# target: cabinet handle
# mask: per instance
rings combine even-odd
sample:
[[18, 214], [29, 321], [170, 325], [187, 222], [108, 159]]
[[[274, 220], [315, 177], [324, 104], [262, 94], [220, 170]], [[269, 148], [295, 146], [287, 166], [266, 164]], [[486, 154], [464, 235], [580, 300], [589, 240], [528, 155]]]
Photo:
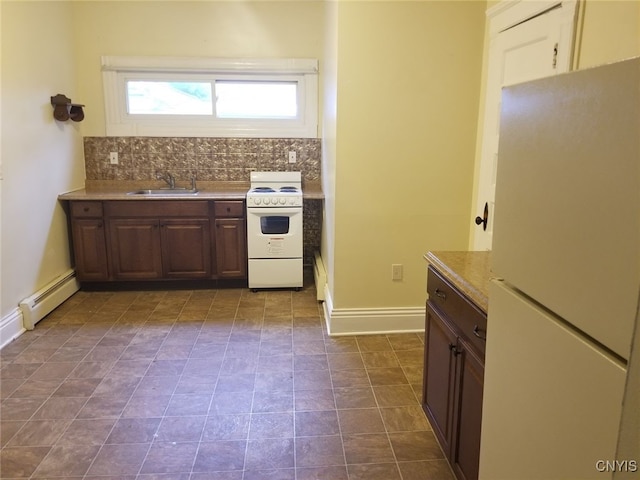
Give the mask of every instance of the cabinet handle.
[[[474, 335], [484, 341], [486, 341], [486, 331], [481, 329], [480, 329], [478, 325], [475, 325], [473, 331]], [[484, 334], [484, 335], [482, 334], [483, 332]]]
[[89, 207], [84, 207], [83, 210], [85, 212], [89, 212]]
[[457, 350], [457, 346], [454, 344], [450, 343], [449, 346], [450, 351], [456, 356], [462, 353], [462, 351]]
[[435, 290], [435, 295], [443, 300], [446, 300], [446, 293], [442, 291], [437, 288]]

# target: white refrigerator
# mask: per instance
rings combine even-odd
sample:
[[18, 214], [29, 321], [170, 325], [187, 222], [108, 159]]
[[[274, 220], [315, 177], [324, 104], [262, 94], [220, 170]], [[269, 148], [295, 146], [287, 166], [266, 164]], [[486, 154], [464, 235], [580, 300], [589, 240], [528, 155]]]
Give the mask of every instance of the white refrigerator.
[[634, 458], [615, 460], [626, 379], [640, 292], [640, 58], [625, 61], [503, 88], [495, 205], [492, 273], [496, 278], [490, 284], [480, 462], [480, 480], [577, 480], [614, 478], [614, 470], [634, 470], [640, 479], [640, 450]]

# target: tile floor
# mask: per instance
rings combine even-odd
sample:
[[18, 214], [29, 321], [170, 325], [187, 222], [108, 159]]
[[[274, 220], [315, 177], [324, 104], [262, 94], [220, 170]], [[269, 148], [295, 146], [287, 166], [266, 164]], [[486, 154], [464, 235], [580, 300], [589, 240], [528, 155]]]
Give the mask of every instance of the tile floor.
[[253, 293], [245, 289], [125, 292], [80, 292], [0, 352], [1, 479], [167, 480], [233, 480], [452, 479], [450, 471], [419, 404], [424, 342], [421, 334], [403, 334], [328, 338], [321, 311], [312, 287], [299, 292], [275, 291]]

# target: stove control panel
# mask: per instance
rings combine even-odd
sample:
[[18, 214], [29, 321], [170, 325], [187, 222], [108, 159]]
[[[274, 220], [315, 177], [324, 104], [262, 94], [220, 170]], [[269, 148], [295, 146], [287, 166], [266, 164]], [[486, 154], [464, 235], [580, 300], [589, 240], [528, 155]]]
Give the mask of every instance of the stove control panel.
[[252, 196], [247, 196], [247, 207], [279, 207], [302, 206], [302, 197], [298, 195], [292, 196], [264, 195]]

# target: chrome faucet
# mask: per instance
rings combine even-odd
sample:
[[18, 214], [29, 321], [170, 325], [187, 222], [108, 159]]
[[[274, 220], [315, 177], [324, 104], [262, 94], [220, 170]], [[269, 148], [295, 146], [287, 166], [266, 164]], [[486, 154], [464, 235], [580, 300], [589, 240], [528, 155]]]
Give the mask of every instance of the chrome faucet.
[[175, 189], [175, 178], [168, 172], [167, 172], [163, 174], [159, 172], [156, 172], [156, 179], [160, 179], [163, 180], [169, 185], [170, 189]]

